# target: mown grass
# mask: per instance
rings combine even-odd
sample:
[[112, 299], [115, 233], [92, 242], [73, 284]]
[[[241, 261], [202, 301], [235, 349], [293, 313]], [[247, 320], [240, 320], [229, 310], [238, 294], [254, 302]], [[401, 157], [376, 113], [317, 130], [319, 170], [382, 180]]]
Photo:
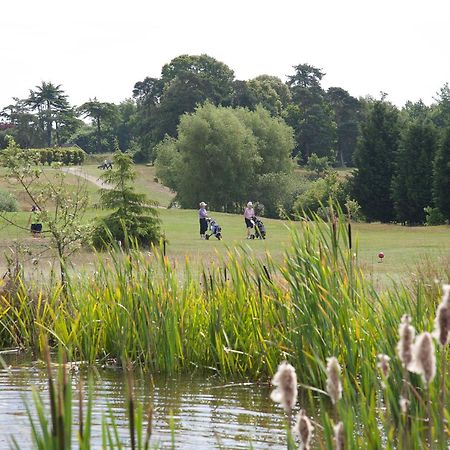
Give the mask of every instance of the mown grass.
[[[358, 259], [367, 277], [371, 278], [377, 287], [384, 287], [393, 280], [398, 281], [417, 273], [417, 266], [427, 261], [436, 264], [447, 264], [445, 260], [450, 250], [450, 226], [430, 227], [407, 227], [390, 224], [353, 224], [354, 251], [358, 253]], [[268, 251], [275, 260], [280, 261], [289, 241], [289, 223], [281, 220], [264, 219], [268, 235], [267, 241], [245, 241], [246, 232], [242, 216], [212, 212], [209, 214], [218, 220], [223, 229], [224, 240], [219, 242], [214, 239], [205, 242], [199, 240], [197, 211], [187, 210], [159, 208], [163, 232], [168, 241], [167, 251], [171, 258], [182, 260], [187, 256], [193, 265], [215, 261], [226, 254], [228, 250], [242, 245], [254, 257], [260, 257]], [[28, 232], [29, 206], [20, 195], [23, 212], [11, 215], [21, 228], [11, 226], [6, 223], [0, 224], [0, 253], [8, 252], [15, 240], [25, 244], [33, 254], [29, 259], [35, 259], [35, 255], [40, 255], [46, 244], [46, 240], [32, 240]], [[154, 168], [143, 165], [137, 165], [136, 190], [147, 194], [151, 199], [158, 200], [161, 206], [167, 206], [175, 195], [168, 189], [154, 181], [155, 174]], [[91, 202], [84, 220], [93, 220], [106, 212], [98, 209], [98, 187], [88, 181], [87, 185]], [[72, 258], [73, 269], [77, 271], [91, 268], [92, 258], [90, 251], [85, 250]], [[97, 163], [82, 166], [87, 173], [99, 177], [103, 171], [97, 168]], [[78, 177], [68, 174], [66, 178], [68, 183], [78, 183]], [[386, 255], [381, 264], [377, 256], [380, 250]], [[0, 176], [0, 187], [11, 188]], [[53, 257], [48, 251], [44, 261], [51, 261]], [[38, 272], [44, 264], [39, 264], [38, 268], [33, 267], [33, 272]], [[4, 257], [0, 269], [6, 270]], [[48, 272], [49, 265], [45, 262], [44, 272]]]

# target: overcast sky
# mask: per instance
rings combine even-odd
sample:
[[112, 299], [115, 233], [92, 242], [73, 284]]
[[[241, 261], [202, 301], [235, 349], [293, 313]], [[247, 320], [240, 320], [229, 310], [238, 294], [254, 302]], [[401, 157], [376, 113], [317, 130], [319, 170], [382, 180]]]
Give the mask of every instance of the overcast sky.
[[432, 103], [437, 91], [450, 79], [449, 31], [450, 1], [444, 0], [200, 0], [1, 0], [0, 8], [0, 109], [12, 102], [12, 97], [26, 98], [30, 90], [43, 81], [61, 84], [72, 104], [79, 105], [91, 98], [118, 103], [132, 96], [133, 85], [147, 76], [159, 77], [163, 65], [180, 54], [207, 54], [228, 65], [235, 73], [236, 79], [250, 79], [262, 74], [275, 75], [286, 81], [286, 75], [293, 74], [292, 66], [307, 63], [324, 70], [323, 87], [337, 86], [343, 88], [355, 97], [369, 95], [380, 98], [380, 91], [388, 93], [388, 99], [400, 107], [408, 100]]

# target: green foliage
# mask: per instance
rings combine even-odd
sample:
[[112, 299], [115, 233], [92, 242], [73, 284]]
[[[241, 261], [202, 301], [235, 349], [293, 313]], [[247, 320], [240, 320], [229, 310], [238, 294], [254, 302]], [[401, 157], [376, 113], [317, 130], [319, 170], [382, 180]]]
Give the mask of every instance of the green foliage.
[[277, 77], [266, 75], [261, 75], [248, 81], [247, 85], [253, 100], [254, 104], [260, 105], [269, 112], [273, 116], [281, 116], [282, 112], [291, 101], [291, 95], [289, 89], [285, 83], [284, 83]]
[[86, 154], [81, 148], [75, 147], [54, 147], [50, 148], [46, 148], [32, 149], [28, 150], [38, 153], [39, 162], [44, 165], [46, 164], [50, 165], [53, 163], [57, 162], [61, 163], [65, 165], [81, 165], [84, 161]]
[[429, 226], [433, 226], [445, 224], [446, 220], [444, 216], [438, 208], [434, 208], [430, 206], [428, 206], [424, 208], [425, 216], [425, 224]]
[[282, 172], [289, 173], [292, 169], [292, 161], [290, 157], [295, 145], [292, 128], [287, 125], [283, 120], [271, 117], [268, 111], [259, 105], [254, 112], [241, 108], [235, 109], [234, 112], [241, 122], [251, 130], [256, 139], [257, 150], [262, 159], [262, 163], [257, 169], [257, 173], [261, 174]]
[[182, 176], [181, 168], [182, 162], [182, 157], [180, 153], [177, 149], [177, 143], [176, 139], [166, 136], [164, 140], [159, 143], [155, 148], [154, 151], [156, 158], [155, 162], [156, 176], [163, 181], [165, 185], [175, 191], [178, 189], [179, 183], [179, 177]]
[[304, 211], [308, 213], [319, 211], [323, 206], [328, 204], [330, 201], [344, 208], [346, 202], [348, 197], [348, 184], [347, 180], [340, 178], [336, 171], [328, 171], [324, 178], [320, 178], [311, 182], [307, 187], [296, 199], [293, 207], [296, 212], [300, 213]]
[[433, 198], [435, 206], [439, 209], [444, 216], [446, 220], [450, 221], [450, 127], [444, 129], [442, 141], [437, 150], [433, 165], [433, 184], [432, 188], [433, 192]]
[[[210, 209], [238, 210], [246, 200], [255, 194], [255, 189], [258, 183], [258, 175], [268, 173], [289, 173], [293, 167], [289, 156], [293, 146], [292, 131], [283, 121], [271, 117], [267, 111], [259, 106], [254, 112], [243, 109], [216, 107], [211, 104], [206, 104], [196, 109], [195, 113], [183, 116], [178, 129], [178, 140], [167, 138], [155, 148], [157, 175], [164, 183], [177, 192], [177, 198], [183, 207], [196, 207], [200, 198], [207, 199]], [[265, 199], [260, 200], [274, 211], [278, 206], [269, 206]]]
[[6, 191], [2, 190], [0, 190], [0, 211], [9, 212], [14, 212], [18, 211], [18, 203], [16, 198], [10, 193]]
[[[176, 148], [180, 155], [180, 160], [175, 159], [177, 171], [176, 180], [176, 186], [177, 198], [183, 207], [196, 207], [201, 198], [207, 199], [207, 203], [211, 209], [217, 208], [233, 209], [235, 204], [241, 204], [247, 199], [255, 180], [254, 178], [262, 161], [262, 157], [258, 154], [257, 141], [251, 130], [242, 123], [231, 108], [215, 107], [209, 103], [197, 109], [194, 114], [183, 116], [178, 129], [178, 139], [176, 143]], [[170, 150], [173, 158], [173, 151], [167, 143], [165, 156]]]
[[349, 93], [342, 88], [332, 87], [327, 90], [326, 97], [334, 112], [334, 119], [336, 123], [336, 127], [337, 139], [336, 143], [337, 163], [341, 166], [351, 165], [354, 153], [356, 149], [357, 141], [359, 135], [360, 113], [361, 106], [359, 101], [355, 98], [349, 95]]
[[293, 174], [279, 173], [267, 173], [258, 177], [255, 186], [255, 190], [252, 195], [251, 198], [258, 202], [258, 204], [263, 206], [264, 216], [276, 218], [283, 217], [291, 213], [294, 201], [297, 195], [302, 191], [305, 180]]
[[392, 182], [392, 196], [397, 220], [411, 224], [422, 224], [425, 220], [425, 207], [431, 204], [432, 198], [432, 164], [437, 145], [437, 132], [431, 123], [419, 119], [408, 123], [402, 132], [397, 152], [395, 156], [395, 169]]
[[394, 217], [393, 203], [391, 199], [391, 187], [394, 170], [394, 156], [397, 150], [399, 137], [398, 112], [394, 106], [384, 101], [375, 101], [369, 105], [369, 110], [366, 120], [362, 125], [362, 135], [355, 153], [354, 160], [357, 168], [354, 174], [352, 190], [352, 195], [361, 206], [363, 214], [371, 221], [390, 222]]
[[148, 245], [156, 242], [160, 239], [159, 219], [155, 201], [148, 200], [145, 194], [136, 193], [132, 183], [136, 176], [131, 156], [116, 150], [113, 156], [113, 168], [101, 176], [104, 182], [111, 185], [111, 189], [101, 189], [100, 194], [100, 207], [107, 209], [113, 209], [114, 212], [103, 218], [94, 230], [92, 242], [95, 248], [103, 248], [115, 241], [120, 241], [127, 249], [131, 242], [135, 242], [141, 245]]
[[318, 176], [320, 176], [329, 169], [330, 165], [330, 163], [328, 157], [318, 157], [317, 154], [313, 153], [307, 160], [306, 169], [314, 173]]
[[[91, 230], [90, 224], [83, 223], [83, 217], [87, 207], [88, 197], [85, 183], [80, 180], [75, 185], [67, 183], [66, 174], [55, 166], [50, 179], [40, 162], [41, 154], [37, 151], [23, 150], [18, 147], [14, 140], [10, 139], [8, 147], [1, 154], [2, 164], [7, 170], [5, 176], [19, 189], [23, 192], [29, 204], [35, 205], [39, 211], [39, 219], [43, 223], [44, 233], [49, 234], [51, 246], [55, 248], [59, 258], [61, 280], [64, 290], [67, 285], [66, 266], [69, 257], [87, 240]], [[2, 219], [11, 224], [11, 219], [3, 215]], [[16, 227], [22, 228], [21, 224], [13, 222]]]

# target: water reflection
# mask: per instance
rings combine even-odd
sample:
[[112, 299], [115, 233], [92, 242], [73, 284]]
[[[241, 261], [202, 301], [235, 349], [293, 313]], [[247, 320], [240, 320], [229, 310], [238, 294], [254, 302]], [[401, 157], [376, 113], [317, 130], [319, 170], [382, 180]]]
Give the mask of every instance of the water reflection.
[[[272, 449], [285, 448], [285, 433], [282, 413], [269, 399], [270, 387], [251, 384], [241, 384], [225, 383], [207, 377], [152, 378], [148, 375], [136, 374], [136, 397], [145, 404], [152, 403], [154, 410], [154, 421], [152, 443], [160, 443], [162, 448], [171, 448], [170, 416], [175, 424], [175, 438], [176, 448], [191, 449], [210, 449], [215, 448], [238, 449], [248, 449], [250, 440], [254, 449]], [[44, 394], [43, 399], [47, 402], [47, 385], [45, 368], [19, 355], [1, 355], [10, 369], [0, 369], [0, 429], [8, 431], [0, 433], [0, 449], [9, 448], [11, 435], [15, 436], [21, 448], [31, 448], [30, 428], [25, 409], [24, 401], [31, 403], [31, 385], [35, 387]], [[101, 420], [109, 405], [120, 428], [120, 435], [126, 444], [128, 435], [125, 404], [126, 383], [122, 371], [102, 370], [96, 374], [94, 381], [92, 448], [101, 449]], [[78, 382], [78, 377], [86, 378], [86, 373], [73, 375], [74, 387]], [[76, 399], [73, 408], [77, 407]]]

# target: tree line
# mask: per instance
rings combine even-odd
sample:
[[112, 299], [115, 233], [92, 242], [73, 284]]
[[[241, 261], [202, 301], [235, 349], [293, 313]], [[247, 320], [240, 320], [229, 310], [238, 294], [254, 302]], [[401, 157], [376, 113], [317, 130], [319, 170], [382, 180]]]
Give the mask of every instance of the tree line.
[[[381, 99], [352, 97], [345, 89], [338, 87], [322, 88], [325, 72], [306, 63], [295, 66], [285, 82], [275, 76], [261, 75], [251, 80], [236, 80], [232, 68], [207, 55], [181, 55], [163, 66], [159, 78], [148, 77], [135, 83], [130, 97], [118, 105], [91, 99], [79, 106], [71, 106], [61, 85], [45, 82], [31, 90], [27, 99], [16, 99], [1, 111], [0, 148], [7, 147], [6, 135], [12, 135], [21, 148], [36, 148], [76, 144], [89, 153], [100, 153], [112, 149], [117, 141], [120, 150], [129, 150], [136, 162], [155, 161], [160, 179], [177, 192], [177, 200], [181, 206], [191, 207], [207, 194], [214, 208], [231, 211], [250, 198], [258, 200], [267, 215], [292, 214], [302, 210], [319, 210], [329, 197], [361, 213], [369, 220], [396, 221], [407, 223], [442, 222], [450, 218], [447, 202], [449, 190], [448, 155], [446, 139], [450, 115], [450, 96], [447, 84], [440, 90], [432, 106], [409, 102], [400, 109], [391, 104], [383, 94]], [[357, 167], [351, 177], [342, 178], [331, 169], [339, 166]], [[297, 163], [312, 170], [306, 176], [294, 171]]]

